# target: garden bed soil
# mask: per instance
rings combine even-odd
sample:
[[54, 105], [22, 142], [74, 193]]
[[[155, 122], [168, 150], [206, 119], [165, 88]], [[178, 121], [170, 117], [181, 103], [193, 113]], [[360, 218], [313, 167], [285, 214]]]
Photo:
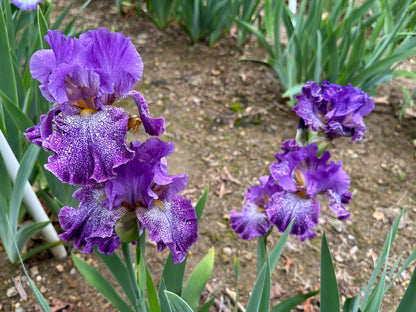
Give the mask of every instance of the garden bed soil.
[[[142, 15], [138, 17], [133, 10], [127, 9], [122, 16], [117, 15], [113, 1], [96, 1], [90, 4], [77, 21], [79, 27], [112, 27], [130, 37], [143, 58], [144, 74], [137, 88], [145, 98], [154, 117], [164, 116], [168, 128], [160, 139], [173, 141], [177, 147], [175, 153], [167, 158], [170, 174], [188, 173], [189, 177], [188, 187], [183, 194], [195, 203], [208, 185], [209, 196], [199, 229], [199, 240], [191, 247], [187, 275], [214, 245], [216, 254], [214, 269], [204, 294], [204, 299], [213, 296], [218, 297], [211, 311], [228, 311], [232, 306], [230, 292], [235, 291], [233, 260], [238, 255], [240, 259], [240, 286], [241, 302], [246, 303], [256, 276], [256, 241], [243, 241], [230, 229], [228, 217], [231, 209], [241, 210], [247, 186], [255, 185], [259, 176], [269, 174], [269, 167], [282, 142], [295, 136], [299, 118], [287, 107], [275, 75], [269, 68], [257, 63], [238, 61], [243, 56], [266, 56], [252, 37], [241, 51], [236, 46], [236, 38], [230, 35], [211, 48], [204, 42], [193, 45], [177, 25], [171, 25], [166, 31], [160, 31]], [[352, 217], [345, 222], [338, 222], [323, 200], [319, 224], [316, 228], [317, 236], [313, 241], [300, 242], [294, 237], [290, 237], [272, 278], [272, 300], [274, 304], [291, 296], [319, 289], [320, 252], [321, 237], [325, 230], [334, 261], [340, 292], [343, 299], [357, 294], [368, 281], [390, 226], [402, 208], [407, 208], [391, 253], [391, 262], [402, 254], [404, 260], [415, 247], [416, 205], [415, 145], [416, 119], [398, 120], [396, 112], [402, 100], [400, 87], [413, 88], [413, 81], [395, 80], [378, 88], [376, 109], [364, 119], [368, 129], [362, 141], [353, 143], [347, 138], [336, 139], [330, 146], [333, 161], [343, 161], [343, 168], [352, 177], [350, 190], [355, 197], [347, 207]], [[27, 260], [25, 264], [32, 278], [54, 311], [116, 311], [105, 298], [91, 287], [74, 267], [70, 257], [61, 261], [55, 260], [47, 250]], [[0, 260], [0, 311], [12, 311], [24, 308], [28, 311], [38, 311], [33, 294], [24, 281], [22, 268], [9, 262], [1, 245]], [[386, 295], [381, 311], [389, 311], [396, 307], [409, 281], [414, 265], [402, 273], [395, 285]], [[154, 244], [147, 244], [148, 264], [156, 280], [160, 275], [167, 251], [158, 254]], [[297, 311], [319, 311], [319, 300], [319, 295], [301, 305]], [[27, 295], [27, 300], [11, 293], [12, 286], [19, 285], [20, 280]], [[104, 273], [105, 268], [94, 255], [82, 256]], [[275, 228], [269, 238], [270, 248], [279, 240], [280, 234]], [[28, 247], [39, 244], [41, 238], [35, 235]], [[69, 244], [65, 244], [67, 250], [80, 254]], [[66, 6], [66, 1], [57, 1], [58, 8]], [[51, 215], [57, 229], [61, 232], [55, 216]], [[136, 139], [146, 139], [139, 131], [136, 135]], [[411, 59], [407, 66], [415, 68]]]

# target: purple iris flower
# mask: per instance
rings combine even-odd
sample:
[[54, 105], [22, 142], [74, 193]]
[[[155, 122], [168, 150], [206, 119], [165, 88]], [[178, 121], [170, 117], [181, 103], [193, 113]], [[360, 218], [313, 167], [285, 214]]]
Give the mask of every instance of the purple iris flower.
[[[166, 143], [156, 138], [151, 138], [143, 143], [136, 141], [132, 142], [130, 149], [135, 152], [134, 158], [127, 163], [116, 168], [117, 176], [113, 179], [95, 186], [84, 186], [73, 195], [81, 201], [79, 208], [65, 207], [60, 210], [59, 219], [62, 227], [66, 232], [61, 234], [61, 238], [66, 241], [74, 240], [75, 247], [80, 248], [84, 247], [83, 252], [91, 252], [93, 246], [98, 246], [100, 252], [112, 253], [120, 243], [119, 236], [123, 236], [122, 231], [129, 231], [137, 227], [139, 235], [144, 227], [148, 228], [150, 240], [156, 241], [159, 252], [167, 247], [171, 250], [174, 263], [182, 262], [185, 258], [190, 246], [197, 240], [197, 219], [195, 210], [190, 201], [178, 194], [186, 187], [188, 177], [184, 174], [173, 176], [168, 175], [165, 157], [173, 152], [174, 146], [172, 142]], [[127, 229], [126, 225], [132, 227]]]
[[340, 220], [346, 220], [350, 215], [345, 209], [342, 204], [347, 204], [353, 196], [347, 192], [350, 183], [350, 179], [348, 175], [342, 168], [342, 163], [328, 163], [330, 156], [329, 152], [325, 151], [319, 159], [316, 155], [319, 148], [315, 142], [306, 146], [297, 146], [295, 140], [287, 140], [282, 145], [283, 153], [277, 153], [275, 156], [278, 161], [272, 164], [270, 168], [272, 177], [284, 191], [274, 193], [271, 199], [267, 210], [271, 223], [276, 225], [279, 230], [283, 232], [287, 227], [291, 220], [295, 218], [293, 226], [291, 230], [291, 234], [296, 234], [301, 241], [307, 238], [311, 239], [317, 234], [309, 230], [317, 225], [320, 208], [320, 203], [317, 195], [326, 195], [330, 200], [329, 207], [335, 212]]
[[[120, 33], [111, 33], [107, 28], [87, 31], [78, 38], [65, 37], [60, 31], [49, 31], [45, 38], [51, 49], [37, 51], [30, 60], [31, 75], [41, 83], [40, 90], [47, 100], [54, 103], [49, 112], [40, 117], [40, 122], [25, 133], [28, 140], [55, 154], [50, 157], [46, 167], [65, 183], [87, 185], [104, 182], [115, 177], [114, 169], [132, 159], [134, 153], [126, 146], [125, 141], [128, 129], [136, 130], [141, 123], [149, 135], [159, 135], [165, 130], [163, 118], [151, 118], [146, 101], [140, 94], [132, 89], [142, 76], [143, 64], [140, 56], [130, 40]], [[129, 97], [133, 98], [139, 111], [139, 116], [132, 116], [121, 108], [117, 108], [112, 105], [115, 101]]]
[[42, 0], [12, 0], [11, 2], [20, 9], [26, 11], [30, 10], [31, 9], [35, 10], [40, 2], [42, 2]]
[[347, 192], [350, 182], [349, 176], [341, 167], [342, 163], [327, 163], [331, 155], [326, 151], [319, 159], [316, 155], [318, 148], [317, 144], [313, 143], [307, 146], [297, 146], [295, 140], [287, 140], [282, 145], [283, 152], [275, 155], [278, 161], [270, 165], [271, 175], [260, 178], [260, 186], [254, 186], [249, 189], [246, 195], [247, 204], [243, 208], [242, 212], [231, 211], [230, 216], [231, 227], [241, 238], [246, 239], [265, 235], [272, 225], [276, 225], [279, 231], [284, 232], [292, 219], [295, 219], [290, 234], [296, 235], [300, 241], [314, 238], [316, 234], [309, 230], [317, 225], [320, 209], [320, 202], [317, 195], [323, 195], [328, 197], [330, 201], [329, 207], [335, 212], [340, 220], [346, 220], [350, 215], [343, 206], [353, 197]]
[[270, 229], [272, 225], [266, 212], [265, 209], [268, 205], [271, 196], [276, 192], [281, 190], [280, 186], [276, 184], [270, 176], [263, 176], [259, 178], [260, 186], [256, 185], [248, 188], [246, 195], [246, 205], [244, 205], [242, 211], [238, 212], [233, 209], [230, 213], [230, 223], [232, 228], [242, 239], [249, 240], [255, 237], [264, 236]]
[[361, 140], [366, 129], [365, 125], [363, 121], [363, 116], [368, 114], [373, 110], [375, 105], [373, 99], [366, 93], [350, 85], [346, 86], [335, 85], [325, 81], [320, 85], [314, 82], [310, 81], [302, 89], [302, 94], [296, 96], [299, 103], [293, 109], [305, 122], [314, 131], [323, 131], [328, 138], [332, 138], [340, 136], [351, 136], [353, 141]]

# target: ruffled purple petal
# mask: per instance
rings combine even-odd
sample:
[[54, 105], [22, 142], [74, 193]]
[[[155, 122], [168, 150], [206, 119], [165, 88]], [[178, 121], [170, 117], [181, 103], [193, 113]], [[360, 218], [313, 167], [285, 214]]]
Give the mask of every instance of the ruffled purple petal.
[[12, 0], [11, 2], [20, 9], [26, 11], [31, 9], [35, 10], [37, 7], [38, 3], [42, 2], [42, 0]]
[[341, 194], [337, 193], [330, 189], [325, 192], [325, 195], [330, 199], [331, 203], [329, 204], [329, 208], [333, 210], [336, 213], [339, 220], [345, 220], [349, 218], [350, 217], [350, 213], [346, 211], [342, 204], [345, 204], [349, 202], [352, 197], [352, 193], [347, 193]]
[[324, 129], [325, 125], [324, 115], [325, 113], [325, 101], [323, 98], [323, 93], [321, 87], [316, 82], [309, 81], [302, 89], [302, 93], [296, 96], [298, 103], [293, 109], [297, 115], [301, 117], [310, 128], [314, 131], [318, 131]]
[[292, 219], [295, 219], [291, 230], [290, 234], [296, 235], [301, 242], [307, 238], [311, 239], [317, 234], [309, 230], [318, 224], [318, 220], [320, 209], [319, 199], [317, 197], [311, 198], [306, 198], [297, 194], [286, 192], [279, 192], [274, 194], [266, 211], [269, 216], [271, 223], [277, 226], [277, 227], [280, 232], [284, 232]]
[[30, 60], [30, 68], [31, 74], [33, 78], [38, 80], [42, 84], [47, 84], [49, 80], [50, 75], [56, 70], [57, 66], [56, 58], [53, 50], [49, 49], [50, 50], [39, 50], [35, 52], [32, 56]]
[[294, 192], [298, 191], [300, 181], [296, 181], [296, 174], [304, 172], [307, 167], [316, 166], [315, 162], [322, 163], [316, 158], [317, 147], [316, 143], [303, 147], [296, 146], [293, 140], [288, 140], [282, 143], [282, 148], [285, 153], [276, 153], [275, 157], [280, 161], [272, 163], [270, 167], [271, 175], [281, 187], [289, 192]]
[[[64, 64], [50, 76], [49, 91], [57, 103], [63, 103], [68, 102], [74, 103], [83, 99], [93, 99], [97, 96], [100, 85], [100, 76], [96, 73], [90, 70], [81, 67], [75, 64], [69, 65]], [[87, 107], [93, 109], [96, 107]]]
[[115, 170], [117, 177], [107, 182], [105, 187], [107, 198], [104, 202], [110, 210], [119, 207], [123, 202], [128, 204], [133, 208], [138, 203], [146, 207], [151, 208], [153, 204], [154, 200], [165, 201], [170, 201], [177, 193], [182, 191], [186, 187], [187, 181], [187, 174], [168, 176], [167, 169], [165, 157], [174, 151], [174, 145], [172, 142], [166, 143], [156, 138], [149, 138], [146, 142], [142, 143], [135, 141], [130, 146], [131, 150], [135, 152], [135, 156], [131, 161]]
[[82, 116], [77, 115], [69, 116], [61, 114], [55, 117], [55, 130], [51, 136], [42, 144], [46, 148], [56, 153], [49, 157], [49, 163], [44, 166], [57, 176], [64, 183], [85, 185], [103, 182], [113, 178], [116, 176], [114, 169], [127, 162], [134, 157], [134, 152], [127, 147], [125, 142], [127, 131], [128, 116], [122, 109], [114, 107], [93, 113], [92, 115]]
[[158, 251], [164, 250], [166, 246], [170, 249], [174, 264], [182, 262], [185, 258], [191, 245], [197, 241], [197, 219], [195, 210], [190, 201], [177, 194], [170, 202], [166, 201], [156, 201], [151, 209], [141, 206], [136, 209], [136, 213], [139, 221], [148, 229], [150, 240], [156, 242], [158, 247]]
[[271, 229], [271, 224], [268, 216], [263, 209], [262, 209], [253, 202], [247, 201], [246, 205], [244, 205], [241, 212], [236, 212], [235, 210], [231, 210], [230, 215], [230, 224], [232, 229], [238, 234], [240, 238], [247, 240], [257, 237], [264, 236]]
[[305, 170], [304, 176], [307, 182], [307, 189], [306, 194], [312, 197], [327, 190], [331, 190], [336, 193], [341, 194], [345, 193], [348, 189], [350, 184], [350, 178], [348, 174], [342, 169], [342, 162], [336, 163], [332, 162], [328, 164], [323, 163], [313, 171], [311, 170]]
[[368, 94], [357, 88], [352, 87], [351, 85], [345, 86], [341, 86], [324, 81], [321, 86], [313, 82], [308, 82], [302, 89], [302, 94], [295, 97], [300, 102], [293, 109], [305, 122], [313, 131], [324, 131], [327, 137], [331, 138], [341, 136], [347, 136], [352, 137], [352, 141], [361, 140], [366, 129], [362, 117], [370, 113], [374, 108], [374, 101]]
[[263, 176], [259, 178], [260, 186], [256, 185], [249, 187], [245, 195], [247, 201], [252, 202], [258, 206], [264, 208], [267, 204], [270, 198], [275, 192], [282, 191], [282, 189], [275, 181], [271, 176]]
[[141, 78], [143, 70], [143, 63], [139, 54], [129, 38], [120, 33], [111, 33], [108, 29], [100, 28], [99, 29], [88, 31], [80, 36], [80, 41], [89, 41], [92, 43], [79, 54], [79, 64], [87, 68], [92, 69], [100, 74], [104, 73], [112, 79], [112, 85], [116, 98], [121, 98], [130, 91]]
[[46, 115], [40, 115], [40, 122], [36, 125], [30, 128], [28, 128], [24, 134], [28, 141], [37, 145], [45, 148], [46, 152], [51, 150], [43, 145], [43, 142], [52, 134], [53, 128], [52, 126], [55, 116], [59, 111], [59, 105], [53, 105]]
[[64, 64], [74, 64], [76, 61], [79, 54], [81, 50], [85, 48], [86, 44], [82, 42], [77, 38], [67, 37], [61, 32], [57, 30], [49, 30], [45, 38], [45, 39], [53, 51], [55, 57], [55, 61], [57, 65]]
[[94, 247], [98, 245], [98, 251], [107, 254], [112, 254], [120, 243], [119, 239], [115, 231], [115, 225], [117, 221], [126, 211], [125, 207], [111, 211], [100, 205], [101, 198], [105, 195], [102, 185], [97, 185], [93, 186], [85, 186], [74, 193], [74, 197], [81, 201], [78, 209], [66, 206], [61, 209], [59, 215], [59, 221], [62, 227], [66, 232], [59, 236], [64, 241], [74, 241], [74, 246], [79, 249], [83, 248], [82, 253], [92, 253]]
[[154, 136], [158, 136], [165, 131], [165, 122], [163, 118], [152, 118], [148, 109], [148, 107], [144, 99], [138, 92], [133, 90], [129, 92], [128, 96], [132, 98], [135, 102], [139, 111], [139, 115], [144, 127], [145, 131], [150, 135]]

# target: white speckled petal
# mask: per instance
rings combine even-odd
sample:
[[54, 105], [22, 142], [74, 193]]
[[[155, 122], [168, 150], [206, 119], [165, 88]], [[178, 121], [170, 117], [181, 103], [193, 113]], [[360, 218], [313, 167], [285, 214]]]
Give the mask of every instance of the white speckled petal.
[[137, 207], [136, 212], [139, 221], [149, 230], [149, 239], [157, 243], [158, 249], [160, 252], [168, 246], [171, 252], [174, 264], [182, 262], [185, 258], [191, 245], [197, 241], [197, 219], [195, 210], [190, 201], [177, 194], [170, 202], [165, 201], [154, 203], [152, 208], [148, 209], [144, 207]]
[[44, 166], [57, 176], [64, 183], [85, 185], [103, 182], [115, 177], [114, 168], [126, 163], [134, 157], [134, 152], [127, 147], [125, 142], [127, 131], [128, 116], [122, 109], [111, 107], [86, 116], [76, 115], [69, 116], [62, 113], [55, 117], [54, 132], [43, 144], [45, 148], [56, 153], [49, 157], [49, 163]]
[[237, 212], [233, 210], [230, 213], [230, 223], [231, 227], [242, 239], [249, 240], [255, 237], [263, 236], [270, 230], [271, 226], [268, 215], [265, 212], [258, 209], [259, 208], [255, 203], [248, 201], [241, 212]]
[[83, 248], [82, 253], [92, 253], [94, 247], [97, 246], [99, 251], [106, 254], [111, 254], [119, 246], [120, 242], [115, 230], [115, 225], [117, 221], [126, 212], [125, 208], [110, 211], [100, 205], [100, 199], [104, 194], [103, 185], [96, 185], [94, 186], [85, 186], [75, 192], [74, 197], [81, 201], [78, 209], [66, 206], [61, 209], [59, 215], [59, 221], [62, 228], [67, 231], [59, 236], [63, 241], [74, 241], [74, 246], [79, 249]]
[[277, 192], [272, 197], [270, 201], [270, 205], [267, 210], [266, 210], [270, 218], [271, 223], [276, 225], [280, 232], [284, 232], [292, 219], [295, 219], [290, 234], [298, 236], [298, 239], [302, 241], [306, 238], [312, 239], [317, 234], [309, 230], [317, 225], [319, 216], [320, 206], [319, 200], [317, 197], [311, 198], [306, 198], [294, 193], [282, 192]]

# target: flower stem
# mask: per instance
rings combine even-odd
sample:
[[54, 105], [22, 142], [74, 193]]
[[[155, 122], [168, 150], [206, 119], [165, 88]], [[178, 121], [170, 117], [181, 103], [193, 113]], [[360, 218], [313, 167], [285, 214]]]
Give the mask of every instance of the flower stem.
[[143, 296], [142, 295], [139, 287], [137, 281], [136, 277], [132, 263], [130, 251], [128, 243], [122, 243], [122, 249], [123, 253], [130, 283], [131, 286], [134, 292], [136, 301], [136, 305], [134, 307], [135, 311], [139, 312], [140, 311], [145, 311]]
[[257, 248], [257, 276], [259, 273], [263, 266], [266, 261], [267, 257], [267, 238], [268, 234], [264, 235], [266, 236], [262, 236], [258, 237]]

